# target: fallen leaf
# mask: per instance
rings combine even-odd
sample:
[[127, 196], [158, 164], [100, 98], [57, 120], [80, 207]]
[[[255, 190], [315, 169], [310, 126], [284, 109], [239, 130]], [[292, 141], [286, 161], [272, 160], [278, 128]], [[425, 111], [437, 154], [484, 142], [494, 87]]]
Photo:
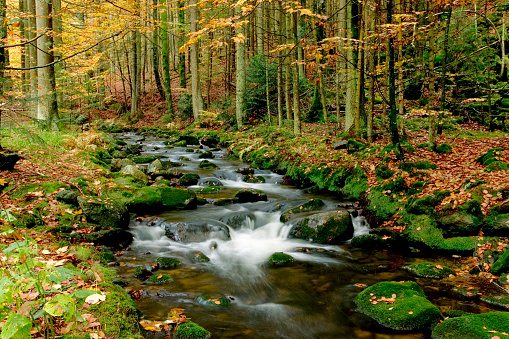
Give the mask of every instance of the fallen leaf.
[[94, 294], [93, 294], [87, 297], [86, 296], [85, 302], [89, 304], [99, 304], [106, 299], [106, 296], [101, 294], [96, 294], [98, 293]]

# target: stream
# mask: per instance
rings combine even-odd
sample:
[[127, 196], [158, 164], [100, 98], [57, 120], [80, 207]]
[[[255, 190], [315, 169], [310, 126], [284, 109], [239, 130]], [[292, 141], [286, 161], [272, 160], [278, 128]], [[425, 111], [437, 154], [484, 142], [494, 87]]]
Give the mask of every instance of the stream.
[[[147, 216], [143, 221], [133, 220], [130, 226], [134, 241], [130, 248], [117, 257], [119, 276], [129, 282], [129, 289], [142, 291], [136, 304], [149, 320], [164, 320], [172, 308], [183, 308], [186, 316], [211, 332], [214, 338], [427, 338], [425, 334], [388, 332], [367, 321], [366, 317], [355, 311], [354, 297], [362, 290], [358, 284], [370, 285], [385, 280], [415, 280], [399, 267], [417, 260], [385, 251], [364, 251], [352, 248], [347, 243], [340, 245], [323, 245], [287, 238], [292, 224], [279, 222], [282, 211], [298, 206], [314, 198], [322, 198], [326, 205], [321, 211], [342, 209], [337, 204], [345, 205], [331, 197], [306, 193], [285, 183], [283, 176], [264, 170], [255, 170], [254, 176], [263, 176], [265, 183], [245, 183], [236, 169], [249, 165], [228, 158], [224, 150], [212, 151], [215, 157], [209, 160], [219, 167], [212, 170], [199, 169], [199, 146], [166, 148], [162, 140], [155, 138], [142, 139], [134, 134], [116, 135], [128, 143], [138, 142], [143, 145], [142, 155], [160, 155], [162, 159], [183, 163], [178, 172], [200, 174], [199, 184], [188, 188], [195, 190], [205, 187], [212, 181], [221, 186], [219, 193], [198, 195], [212, 202], [220, 198], [231, 198], [240, 188], [253, 188], [265, 191], [269, 201], [218, 206], [209, 203], [192, 210], [169, 211], [157, 216]], [[221, 232], [211, 232], [206, 240], [194, 242], [174, 241], [166, 236], [165, 227], [169, 223], [186, 223], [228, 226], [229, 239]], [[156, 286], [145, 284], [133, 277], [134, 268], [141, 265], [148, 267], [156, 262], [156, 257], [170, 257], [179, 259], [183, 264], [176, 269], [157, 271], [171, 276], [175, 280], [167, 285]], [[274, 252], [285, 252], [297, 260], [293, 266], [272, 268], [265, 263]], [[206, 294], [213, 298], [226, 298], [232, 303], [226, 306], [208, 306], [197, 297]], [[352, 218], [356, 235], [367, 234], [370, 228], [362, 216]], [[448, 305], [454, 302], [438, 296], [429, 298], [435, 303]], [[210, 262], [199, 262], [195, 260], [198, 251], [210, 258]], [[442, 262], [454, 265], [454, 258], [440, 258]]]

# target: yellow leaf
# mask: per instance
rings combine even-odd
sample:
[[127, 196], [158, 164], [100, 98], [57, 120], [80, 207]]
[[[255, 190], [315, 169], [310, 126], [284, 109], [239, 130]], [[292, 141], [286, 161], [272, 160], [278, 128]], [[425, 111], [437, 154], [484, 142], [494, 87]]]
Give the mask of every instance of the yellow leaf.
[[7, 184], [7, 181], [3, 179], [0, 179], [0, 185], [2, 185], [2, 186]]

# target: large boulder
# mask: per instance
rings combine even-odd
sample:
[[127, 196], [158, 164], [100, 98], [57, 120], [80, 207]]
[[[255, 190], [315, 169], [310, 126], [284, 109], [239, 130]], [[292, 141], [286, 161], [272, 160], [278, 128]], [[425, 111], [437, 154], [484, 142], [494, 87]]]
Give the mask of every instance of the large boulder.
[[148, 165], [147, 170], [147, 174], [151, 174], [162, 171], [165, 169], [160, 159], [156, 159]]
[[488, 312], [490, 313], [474, 314], [470, 314], [445, 320], [434, 328], [431, 335], [432, 339], [454, 339], [458, 338], [481, 339], [489, 339], [506, 337], [505, 333], [509, 333], [509, 312]]
[[148, 182], [148, 176], [140, 170], [137, 166], [133, 165], [127, 165], [121, 169], [121, 172], [132, 176], [138, 180], [146, 185]]
[[186, 243], [195, 242], [202, 242], [209, 239], [213, 239], [228, 240], [230, 237], [229, 231], [227, 227], [223, 225], [215, 225], [204, 223], [188, 223], [178, 222], [176, 223], [164, 222], [160, 225], [165, 229], [165, 235], [172, 240]]
[[429, 329], [436, 325], [442, 319], [442, 315], [439, 309], [426, 299], [425, 294], [417, 283], [408, 281], [404, 282], [383, 281], [371, 286], [359, 293], [355, 299], [355, 303], [359, 311], [369, 316], [385, 327], [397, 330], [402, 330], [417, 331]]
[[207, 160], [202, 160], [199, 165], [199, 168], [204, 169], [214, 169], [218, 167], [217, 165], [212, 162], [211, 162]]
[[129, 165], [135, 166], [136, 164], [131, 160], [127, 158], [115, 158], [111, 160], [110, 167], [110, 171], [113, 172], [117, 172], [121, 171], [121, 169]]
[[293, 238], [297, 238], [302, 239], [316, 243], [327, 244], [336, 244], [348, 240], [353, 236], [354, 230], [349, 211], [344, 210], [339, 210], [337, 211], [325, 212], [312, 215], [308, 217], [298, 220], [291, 229], [289, 236]]
[[127, 228], [129, 224], [129, 213], [127, 208], [123, 205], [106, 198], [105, 200], [98, 197], [90, 196], [80, 196], [78, 199], [78, 203], [80, 208], [83, 212], [89, 222], [95, 223], [105, 228]]
[[55, 195], [55, 199], [60, 202], [61, 202], [75, 206], [78, 206], [78, 202], [79, 192], [76, 190], [64, 190], [57, 192]]
[[[507, 236], [509, 229], [509, 213], [500, 214], [494, 213], [490, 213], [486, 218], [485, 224], [483, 227], [483, 231], [486, 235], [501, 236]], [[505, 212], [505, 206], [503, 210]]]
[[241, 189], [234, 194], [234, 199], [236, 199], [238, 203], [246, 203], [262, 201], [267, 201], [268, 199], [266, 194], [262, 191], [254, 189]]

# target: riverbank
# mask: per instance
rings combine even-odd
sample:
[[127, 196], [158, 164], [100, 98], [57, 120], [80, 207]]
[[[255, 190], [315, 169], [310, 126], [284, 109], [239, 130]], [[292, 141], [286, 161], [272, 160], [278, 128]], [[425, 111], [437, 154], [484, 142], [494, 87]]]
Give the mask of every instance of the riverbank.
[[[505, 268], [497, 269], [496, 275], [491, 272], [491, 267], [507, 246], [505, 227], [507, 218], [506, 202], [509, 180], [503, 164], [507, 162], [508, 137], [503, 134], [485, 132], [477, 125], [453, 125], [449, 133], [452, 137], [440, 137], [439, 142], [451, 147], [442, 146], [444, 153], [431, 152], [424, 147], [426, 137], [420, 125], [415, 126], [416, 131], [407, 130], [406, 161], [401, 165], [386, 146], [388, 141], [381, 138], [370, 147], [342, 138], [318, 125], [305, 125], [303, 137], [293, 138], [287, 130], [264, 126], [238, 132], [193, 128], [168, 130], [151, 128], [141, 129], [142, 133], [163, 135], [178, 142], [178, 136], [184, 134], [219, 141], [234, 156], [251, 163], [251, 167], [275, 170], [283, 174], [296, 185], [308, 191], [325, 193], [349, 200], [364, 208], [373, 229], [370, 236], [354, 240], [353, 246], [385, 248], [395, 251], [424, 257], [432, 252], [463, 257], [462, 264], [454, 269], [455, 273], [472, 282], [477, 291], [475, 295], [468, 289], [474, 298], [482, 298], [482, 288], [476, 285], [497, 283]], [[16, 166], [17, 172], [3, 172], [4, 190], [2, 197], [4, 228], [9, 231], [12, 225], [20, 229], [25, 228], [16, 221], [31, 227], [22, 237], [31, 236], [39, 245], [39, 255], [46, 249], [45, 255], [56, 262], [63, 259], [60, 248], [78, 252], [91, 247], [83, 242], [94, 230], [91, 225], [78, 228], [83, 237], [78, 243], [58, 243], [62, 238], [53, 237], [50, 229], [86, 222], [76, 206], [72, 207], [54, 198], [57, 193], [73, 186], [86, 196], [96, 196], [100, 189], [115, 182], [105, 167], [88, 162], [90, 153], [95, 162], [101, 164], [107, 151], [114, 141], [96, 137], [94, 133], [88, 133], [78, 142], [78, 134], [70, 134], [66, 140], [49, 136], [45, 146], [23, 145], [18, 143], [22, 134], [16, 132], [4, 137], [3, 145], [19, 150], [30, 159], [21, 159]], [[112, 277], [93, 266], [102, 260], [92, 258], [95, 253], [81, 259], [75, 254], [68, 260], [76, 267], [86, 271], [96, 278], [95, 284], [111, 285]], [[96, 317], [87, 330], [99, 336], [107, 334], [100, 319]], [[16, 239], [14, 234], [4, 235], [3, 241], [7, 247]], [[54, 298], [71, 293], [52, 291]], [[133, 324], [138, 320], [131, 311]], [[105, 289], [100, 293], [107, 295], [110, 290]], [[343, 149], [346, 144], [351, 150]], [[17, 219], [9, 219], [9, 214]], [[77, 278], [75, 285], [81, 284]]]

